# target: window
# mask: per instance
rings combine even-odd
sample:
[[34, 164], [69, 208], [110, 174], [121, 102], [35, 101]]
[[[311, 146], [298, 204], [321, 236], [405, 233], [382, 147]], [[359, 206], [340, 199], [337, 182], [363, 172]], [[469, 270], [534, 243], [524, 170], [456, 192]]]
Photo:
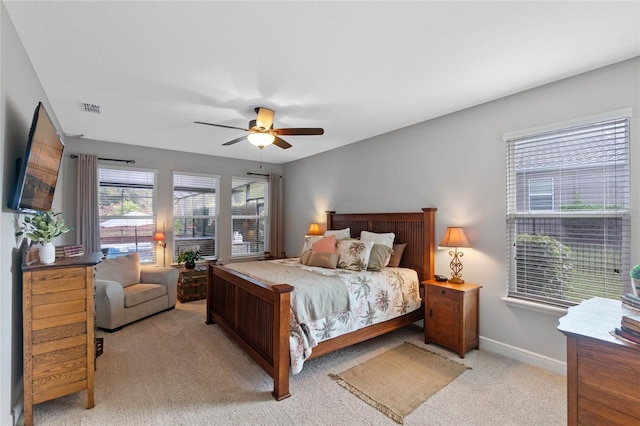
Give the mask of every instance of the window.
[[585, 124], [569, 128], [520, 137], [506, 138], [507, 182], [507, 229], [509, 253], [508, 272], [508, 296], [565, 307], [577, 304], [586, 299], [596, 296], [617, 299], [628, 290], [630, 261], [629, 160], [629, 118], [619, 118]]
[[152, 243], [152, 239], [155, 228], [155, 188], [156, 174], [152, 171], [99, 167], [98, 171], [99, 187], [99, 212], [101, 249], [107, 253], [107, 257], [114, 257], [134, 252], [140, 252], [141, 262], [155, 262], [156, 252]]
[[180, 252], [192, 249], [198, 249], [201, 255], [207, 257], [216, 257], [217, 216], [219, 177], [217, 176], [192, 174], [180, 172], [173, 172], [173, 214], [174, 248], [173, 259], [175, 260]]
[[548, 177], [544, 178], [531, 178], [529, 181], [529, 210], [553, 210], [553, 177]]
[[233, 177], [232, 182], [232, 257], [258, 255], [264, 253], [266, 243], [268, 239], [268, 183], [266, 179], [255, 179]]

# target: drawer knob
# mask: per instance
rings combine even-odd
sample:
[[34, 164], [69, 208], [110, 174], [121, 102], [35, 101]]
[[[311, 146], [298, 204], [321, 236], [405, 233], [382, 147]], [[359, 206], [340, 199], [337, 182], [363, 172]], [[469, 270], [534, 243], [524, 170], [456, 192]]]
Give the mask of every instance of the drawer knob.
[[445, 295], [446, 291], [445, 290], [441, 290], [441, 294], [444, 295]]

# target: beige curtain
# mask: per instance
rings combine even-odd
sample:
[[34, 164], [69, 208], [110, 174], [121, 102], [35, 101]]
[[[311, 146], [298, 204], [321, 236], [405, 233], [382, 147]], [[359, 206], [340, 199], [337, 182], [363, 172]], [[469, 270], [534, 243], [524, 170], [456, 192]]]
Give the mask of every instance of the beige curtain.
[[79, 154], [78, 159], [77, 192], [77, 225], [76, 227], [78, 244], [82, 244], [86, 252], [96, 252], [100, 251], [100, 230], [99, 223], [98, 190], [97, 157], [93, 155]]
[[269, 226], [270, 234], [268, 251], [270, 252], [272, 256], [279, 257], [283, 254], [283, 230], [282, 207], [282, 197], [281, 193], [282, 189], [282, 178], [276, 174], [269, 174]]

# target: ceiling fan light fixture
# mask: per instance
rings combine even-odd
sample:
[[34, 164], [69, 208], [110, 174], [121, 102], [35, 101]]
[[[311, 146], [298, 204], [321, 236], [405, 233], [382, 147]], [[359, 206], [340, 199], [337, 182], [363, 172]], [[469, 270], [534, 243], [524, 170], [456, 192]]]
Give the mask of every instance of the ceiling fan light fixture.
[[267, 133], [250, 133], [247, 137], [250, 143], [258, 147], [262, 148], [267, 146], [273, 143], [275, 139], [274, 135]]

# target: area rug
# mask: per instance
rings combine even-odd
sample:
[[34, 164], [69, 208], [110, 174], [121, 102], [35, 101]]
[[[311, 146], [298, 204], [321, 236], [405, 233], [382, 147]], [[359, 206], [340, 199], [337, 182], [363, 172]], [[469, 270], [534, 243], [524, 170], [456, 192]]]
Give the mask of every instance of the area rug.
[[336, 382], [367, 403], [380, 411], [398, 423], [403, 424], [405, 416], [409, 414], [429, 398], [456, 378], [470, 367], [456, 362], [410, 343], [406, 342], [401, 345], [339, 374], [329, 374]]

